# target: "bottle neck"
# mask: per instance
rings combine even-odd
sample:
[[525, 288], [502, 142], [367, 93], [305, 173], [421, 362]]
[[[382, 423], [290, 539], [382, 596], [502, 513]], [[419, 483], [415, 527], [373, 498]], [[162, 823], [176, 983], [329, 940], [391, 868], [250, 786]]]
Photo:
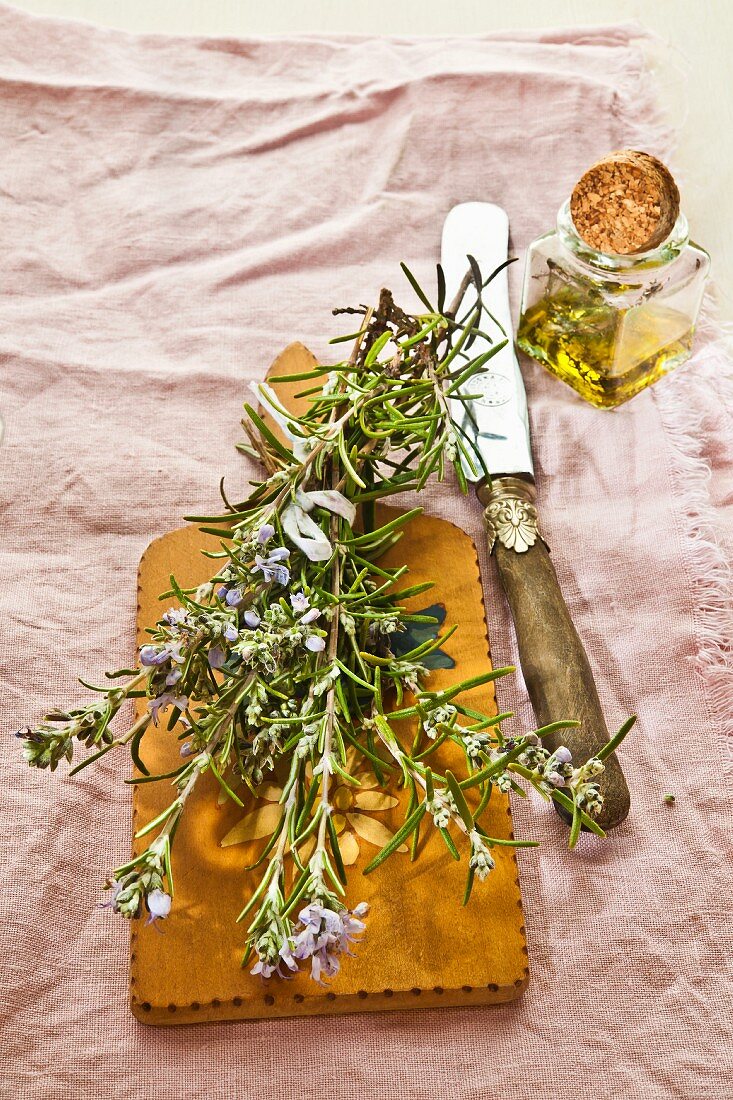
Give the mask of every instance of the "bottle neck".
[[578, 261], [594, 269], [609, 273], [628, 273], [663, 267], [676, 259], [689, 243], [688, 222], [681, 212], [669, 236], [655, 249], [645, 252], [626, 255], [600, 252], [594, 249], [581, 238], [575, 228], [570, 212], [570, 202], [568, 199], [559, 210], [557, 218], [557, 233], [562, 244]]

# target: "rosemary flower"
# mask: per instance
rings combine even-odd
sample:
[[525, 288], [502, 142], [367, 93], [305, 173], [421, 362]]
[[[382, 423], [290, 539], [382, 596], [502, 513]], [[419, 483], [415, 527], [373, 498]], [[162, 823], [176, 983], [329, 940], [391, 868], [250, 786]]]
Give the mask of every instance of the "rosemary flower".
[[299, 912], [300, 927], [296, 931], [292, 956], [299, 961], [310, 960], [312, 980], [324, 985], [324, 978], [333, 977], [340, 969], [340, 954], [351, 955], [350, 945], [358, 940], [367, 928], [362, 919], [368, 912], [368, 904], [363, 902], [350, 911], [331, 897], [328, 904], [313, 902]]
[[495, 864], [488, 847], [484, 840], [476, 830], [472, 830], [469, 835], [470, 847], [470, 855], [469, 866], [475, 873], [477, 878], [481, 881], [485, 880], [494, 868]]

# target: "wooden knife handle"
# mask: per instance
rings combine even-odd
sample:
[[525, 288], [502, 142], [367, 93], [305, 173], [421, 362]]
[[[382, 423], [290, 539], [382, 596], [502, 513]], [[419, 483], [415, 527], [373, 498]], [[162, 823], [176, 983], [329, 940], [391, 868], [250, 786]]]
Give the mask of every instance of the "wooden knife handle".
[[[557, 577], [546, 545], [537, 533], [533, 483], [507, 477], [495, 479], [491, 487], [482, 489], [479, 494], [486, 506], [485, 519], [499, 574], [514, 620], [522, 670], [539, 726], [564, 719], [576, 719], [582, 724], [578, 727], [562, 730], [542, 740], [552, 750], [564, 743], [570, 750], [576, 763], [582, 763], [591, 757], [610, 739], [589, 662], [562, 595]], [[613, 754], [604, 761], [606, 770], [598, 779], [605, 802], [596, 820], [605, 831], [619, 824], [628, 816], [630, 804], [629, 790], [617, 757]]]

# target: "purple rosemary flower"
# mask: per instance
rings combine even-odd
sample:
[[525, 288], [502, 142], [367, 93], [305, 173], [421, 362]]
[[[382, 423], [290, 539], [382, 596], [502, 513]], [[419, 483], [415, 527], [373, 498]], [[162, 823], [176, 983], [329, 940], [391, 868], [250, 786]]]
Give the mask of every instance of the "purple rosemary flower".
[[150, 667], [161, 666], [169, 661], [179, 663], [183, 663], [184, 658], [181, 653], [181, 642], [171, 642], [161, 647], [151, 644], [147, 644], [141, 647], [140, 652], [140, 661], [143, 666]]
[[274, 580], [284, 587], [288, 585], [290, 578], [290, 572], [288, 567], [277, 564], [267, 568], [267, 572], [263, 568], [263, 574], [266, 580]]
[[311, 957], [311, 979], [321, 984], [325, 984], [323, 977], [333, 977], [340, 969], [340, 962], [337, 956], [328, 952], [327, 948], [324, 948], [319, 951], [313, 953]]
[[305, 645], [308, 650], [312, 652], [322, 652], [325, 648], [325, 639], [317, 635], [311, 635], [305, 639]]
[[221, 646], [215, 645], [210, 648], [208, 652], [208, 659], [210, 667], [214, 669], [219, 669], [224, 665], [226, 658], [224, 651]]
[[572, 759], [572, 753], [566, 746], [559, 746], [554, 753], [555, 758], [562, 763], [571, 763]]
[[259, 529], [257, 533], [257, 541], [260, 545], [264, 545], [272, 538], [275, 533], [275, 529], [273, 525], [269, 524], [263, 524]]
[[245, 625], [255, 630], [260, 624], [261, 620], [259, 615], [254, 611], [250, 609], [245, 612], [243, 617]]
[[337, 912], [317, 902], [312, 902], [298, 913], [298, 919], [303, 926], [294, 938], [293, 957], [297, 959], [310, 959], [310, 977], [322, 984], [322, 978], [329, 978], [338, 973], [340, 965], [338, 955], [351, 955], [350, 945], [359, 938], [366, 928], [360, 918], [369, 912], [369, 905], [362, 901], [351, 913], [347, 908]]
[[277, 968], [277, 964], [271, 963], [262, 958], [258, 958], [250, 973], [253, 975], [261, 975], [261, 977], [267, 979], [274, 973]]
[[179, 667], [175, 667], [167, 674], [165, 682], [166, 686], [173, 686], [181, 679], [183, 674], [181, 669]]
[[188, 620], [188, 612], [183, 608], [170, 608], [162, 617], [162, 621], [171, 626], [177, 626], [182, 625]]
[[149, 700], [147, 706], [151, 713], [154, 725], [158, 726], [158, 719], [160, 710], [165, 710], [171, 705], [182, 711], [188, 706], [188, 698], [184, 696], [176, 696], [169, 692], [164, 692], [156, 698]]
[[[239, 633], [235, 625], [230, 623], [226, 627], [224, 631], [224, 637], [230, 644], [238, 640]], [[245, 613], [245, 620], [248, 613]]]
[[321, 616], [321, 611], [317, 608], [311, 608], [300, 618], [300, 623], [304, 625], [308, 625], [316, 621]]
[[314, 901], [298, 913], [302, 928], [296, 933], [292, 955], [297, 960], [311, 959], [311, 977], [322, 985], [324, 977], [331, 977], [340, 969], [339, 954], [351, 954], [350, 944], [356, 941], [365, 930], [365, 925], [360, 918], [368, 913], [368, 904], [362, 903], [352, 912], [345, 908], [338, 912]]
[[255, 558], [254, 572], [261, 571], [265, 581], [269, 583], [274, 581], [286, 587], [290, 579], [290, 572], [287, 566], [279, 564], [290, 557], [290, 551], [286, 548], [282, 547], [273, 549], [265, 559], [258, 553]]
[[223, 590], [225, 591], [224, 600], [227, 606], [237, 608], [242, 602], [243, 596], [240, 590], [236, 588]]
[[275, 562], [286, 560], [290, 557], [290, 550], [285, 547], [276, 547], [268, 553], [268, 561]]
[[150, 644], [148, 644], [141, 647], [140, 652], [140, 663], [144, 666], [148, 667], [157, 666], [166, 663], [169, 658], [167, 647], [160, 648]]
[[281, 966], [283, 964], [291, 971], [298, 971], [298, 963], [292, 952], [292, 947], [290, 941], [286, 940], [280, 949], [279, 954], [282, 962], [278, 967], [278, 971], [283, 977]]
[[306, 612], [310, 606], [310, 599], [301, 591], [290, 595], [289, 599], [293, 610], [297, 613]]

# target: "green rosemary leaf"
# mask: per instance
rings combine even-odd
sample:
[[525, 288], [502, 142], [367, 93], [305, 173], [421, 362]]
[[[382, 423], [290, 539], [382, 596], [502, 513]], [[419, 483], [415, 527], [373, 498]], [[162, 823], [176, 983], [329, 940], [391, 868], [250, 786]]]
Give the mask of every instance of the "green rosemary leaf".
[[571, 850], [576, 846], [581, 830], [581, 825], [580, 808], [574, 800], [571, 828], [569, 836], [568, 846]]
[[87, 689], [100, 694], [106, 694], [110, 689], [108, 685], [101, 686], [95, 685], [89, 682], [82, 677], [78, 677], [78, 682]]
[[328, 343], [333, 345], [345, 342], [352, 342], [362, 336], [363, 332], [361, 329], [359, 332], [347, 334], [329, 339]]
[[474, 284], [477, 292], [480, 296], [483, 284], [483, 279], [478, 262], [474, 256], [469, 254], [467, 258], [472, 275]]
[[430, 313], [434, 313], [435, 311], [415, 277], [406, 264], [402, 262], [400, 266], [416, 294], [420, 300], [426, 307]]
[[427, 747], [421, 752], [414, 756], [415, 761], [420, 761], [431, 755], [439, 748], [451, 737], [451, 727], [445, 727], [442, 733], [435, 739], [430, 741]]
[[167, 821], [176, 810], [180, 804], [180, 800], [178, 799], [134, 834], [135, 839], [142, 838], [157, 827]]
[[245, 403], [244, 407], [247, 414], [254, 424], [261, 435], [275, 452], [288, 463], [292, 461], [292, 453], [287, 449], [267, 426], [260, 416], [249, 404]]
[[458, 695], [510, 674], [516, 671], [515, 666], [505, 666], [466, 680], [459, 684], [453, 686], [438, 693], [425, 693], [426, 697], [431, 697], [438, 698], [443, 702], [447, 702], [454, 698]]
[[184, 763], [177, 769], [169, 772], [152, 775], [148, 772], [141, 776], [127, 779], [123, 781], [129, 785], [137, 785], [150, 782], [155, 782], [180, 777], [189, 765]]
[[435, 582], [427, 581], [399, 591], [393, 594], [392, 598], [395, 603], [405, 600], [429, 590], [435, 586]]
[[[380, 758], [367, 746], [363, 745], [353, 733], [346, 727], [344, 730], [344, 738], [351, 744], [358, 749], [359, 753], [374, 765], [376, 775], [377, 769], [393, 770], [394, 765]], [[380, 785], [384, 784], [380, 779]]]
[[365, 369], [372, 367], [377, 360], [381, 352], [392, 337], [392, 330], [387, 330], [376, 339], [370, 348], [364, 363]]
[[447, 828], [440, 827], [439, 831], [450, 853], [454, 860], [459, 861], [460, 859], [460, 855], [456, 846]]
[[308, 869], [304, 869], [298, 879], [288, 900], [287, 904], [283, 910], [283, 917], [288, 917], [294, 910], [300, 902], [310, 883], [312, 877]]
[[472, 892], [475, 876], [474, 868], [469, 866], [466, 885], [462, 903], [464, 907], [468, 904]]
[[524, 743], [520, 743], [507, 753], [503, 754], [499, 760], [485, 768], [475, 773], [460, 783], [461, 788], [465, 790], [477, 785], [504, 771], [509, 763], [513, 763], [520, 754], [525, 751]]
[[251, 896], [249, 900], [236, 919], [236, 923], [241, 922], [244, 918], [254, 907], [259, 899], [264, 893], [267, 888], [274, 869], [271, 864], [267, 872], [264, 876]]
[[426, 802], [421, 802], [391, 839], [370, 862], [363, 871], [364, 876], [370, 874], [401, 845], [418, 825], [426, 811]]
[[545, 726], [538, 728], [535, 732], [538, 737], [542, 738], [560, 730], [579, 727], [581, 723], [575, 720], [563, 720], [550, 723]]
[[[379, 500], [394, 494], [411, 491], [415, 489], [417, 484], [411, 476], [390, 484], [384, 483], [375, 489], [365, 491], [361, 493], [354, 494], [351, 498], [353, 503], [358, 504], [362, 504]], [[385, 433], [388, 435], [392, 433]]]
[[172, 731], [175, 726], [179, 720], [181, 715], [181, 710], [177, 707], [173, 707], [168, 721], [167, 726], [168, 731]]
[[205, 534], [217, 536], [221, 539], [234, 539], [234, 532], [223, 532], [216, 528], [204, 527], [200, 527], [199, 529], [202, 534]]
[[359, 676], [338, 658], [335, 658], [335, 663], [339, 669], [355, 683], [371, 693], [374, 694], [376, 690], [373, 684], [371, 684]]
[[455, 802], [458, 812], [466, 827], [470, 831], [473, 829], [474, 821], [460, 786], [458, 782], [451, 771], [446, 771], [445, 775], [447, 786]]
[[309, 817], [319, 790], [319, 783], [314, 780], [311, 784], [304, 804], [295, 826], [295, 833], [298, 837], [303, 829]]
[[141, 772], [143, 776], [149, 776], [150, 772], [142, 760], [140, 753], [140, 746], [142, 738], [147, 729], [147, 726], [140, 728], [133, 737], [130, 743], [130, 752], [132, 760], [136, 768]]
[[[418, 515], [422, 514], [423, 508], [414, 508], [390, 521], [374, 531], [342, 541], [346, 545], [360, 547], [369, 544], [381, 542], [386, 536], [402, 528]], [[390, 577], [393, 574], [382, 574]]]
[[107, 744], [101, 749], [87, 757], [68, 771], [70, 777], [75, 775], [92, 763], [98, 760], [115, 746], [111, 744]]
[[442, 315], [445, 309], [446, 289], [446, 282], [444, 270], [441, 264], [437, 264], [437, 305], [438, 313]]
[[479, 828], [477, 829], [491, 846], [509, 847], [518, 848], [531, 848], [540, 846], [538, 841], [520, 840], [505, 838], [494, 838], [485, 833], [483, 829]]
[[508, 341], [505, 339], [490, 349], [471, 361], [467, 367], [461, 372], [446, 391], [446, 396], [453, 396], [457, 390], [461, 389], [472, 377], [482, 371], [487, 363], [507, 345]]
[[286, 822], [286, 814], [282, 814], [278, 823], [259, 856], [255, 862], [244, 867], [242, 871], [250, 872], [262, 865], [265, 861], [277, 842], [284, 827]]
[[595, 754], [597, 759], [603, 760], [613, 753], [617, 747], [621, 744], [637, 720], [637, 716], [631, 716], [621, 727], [617, 733]]
[[423, 342], [435, 329], [440, 322], [442, 318], [436, 317], [413, 336], [405, 340], [401, 340], [399, 343], [400, 348], [405, 351], [418, 344]]
[[326, 367], [315, 367], [309, 371], [273, 376], [268, 376], [268, 384], [287, 383], [308, 380], [313, 380], [329, 373], [330, 368]]
[[327, 828], [330, 842], [331, 850], [338, 876], [342, 884], [346, 885], [347, 879], [339, 844], [338, 835], [331, 815], [329, 815], [327, 821]]
[[231, 788], [226, 782], [216, 765], [213, 756], [209, 755], [209, 765], [216, 779], [227, 796], [240, 807], [244, 809], [244, 804], [237, 794]]
[[341, 460], [353, 483], [366, 490], [366, 484], [357, 472], [353, 464], [351, 456], [347, 453], [345, 440], [343, 433], [339, 433], [338, 438], [338, 449]]

